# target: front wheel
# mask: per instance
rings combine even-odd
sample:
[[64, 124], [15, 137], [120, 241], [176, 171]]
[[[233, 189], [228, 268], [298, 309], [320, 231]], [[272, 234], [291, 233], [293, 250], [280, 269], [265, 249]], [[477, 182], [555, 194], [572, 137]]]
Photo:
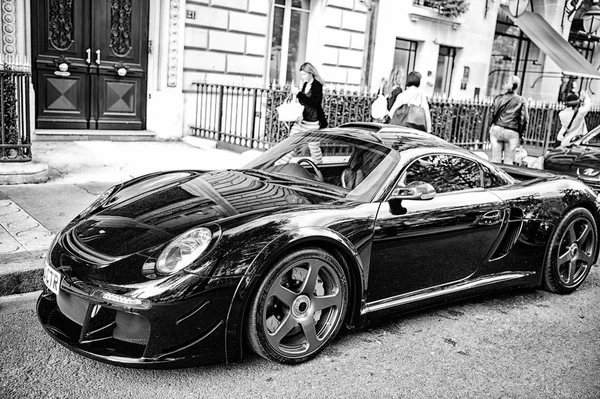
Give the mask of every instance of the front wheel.
[[267, 273], [252, 301], [246, 325], [246, 333], [248, 341], [256, 353], [270, 360], [286, 364], [294, 364], [304, 362], [314, 357], [332, 341], [338, 332], [344, 320], [347, 308], [348, 296], [348, 286], [346, 274], [338, 261], [328, 253], [318, 248], [309, 248], [294, 252], [277, 262]]
[[567, 294], [573, 292], [584, 282], [597, 256], [597, 250], [598, 241], [596, 221], [590, 212], [583, 208], [575, 208], [567, 213], [558, 226], [552, 237], [546, 259], [542, 280], [543, 288], [551, 292], [562, 294]]

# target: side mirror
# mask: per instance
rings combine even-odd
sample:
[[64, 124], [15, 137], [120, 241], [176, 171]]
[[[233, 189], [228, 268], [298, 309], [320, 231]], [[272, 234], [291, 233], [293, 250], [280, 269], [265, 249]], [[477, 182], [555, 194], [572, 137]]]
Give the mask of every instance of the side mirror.
[[436, 194], [434, 187], [431, 184], [420, 181], [416, 181], [411, 183], [406, 186], [397, 186], [393, 191], [390, 200], [430, 200], [434, 198]]

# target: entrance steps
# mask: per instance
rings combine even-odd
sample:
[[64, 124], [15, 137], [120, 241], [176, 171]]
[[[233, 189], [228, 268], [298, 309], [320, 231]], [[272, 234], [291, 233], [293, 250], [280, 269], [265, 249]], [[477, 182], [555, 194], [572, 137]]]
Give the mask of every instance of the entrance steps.
[[57, 129], [35, 129], [32, 136], [32, 141], [89, 141], [93, 140], [112, 141], [156, 141], [156, 137], [154, 133], [146, 130], [79, 130]]

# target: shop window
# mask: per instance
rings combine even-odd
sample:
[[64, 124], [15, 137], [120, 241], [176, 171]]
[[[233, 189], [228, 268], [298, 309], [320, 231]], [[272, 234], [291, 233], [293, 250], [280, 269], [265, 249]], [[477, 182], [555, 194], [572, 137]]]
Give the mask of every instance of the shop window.
[[414, 70], [417, 50], [417, 42], [413, 41], [405, 40], [398, 38], [396, 40], [394, 58], [394, 65], [398, 65], [404, 68], [406, 73], [408, 73]]
[[270, 69], [269, 78], [271, 81], [276, 80], [280, 83], [289, 83], [293, 80], [299, 83], [299, 68], [306, 60], [306, 48], [309, 20], [310, 0], [275, 0], [273, 16], [273, 25], [271, 42], [270, 63]]

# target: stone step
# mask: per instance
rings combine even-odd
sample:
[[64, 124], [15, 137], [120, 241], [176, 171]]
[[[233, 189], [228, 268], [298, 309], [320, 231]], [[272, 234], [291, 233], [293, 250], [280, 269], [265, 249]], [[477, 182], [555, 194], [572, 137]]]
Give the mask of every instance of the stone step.
[[131, 130], [79, 130], [57, 129], [37, 129], [33, 132], [32, 141], [89, 141], [94, 140], [117, 141], [156, 141], [156, 137], [154, 133], [146, 130], [139, 131]]

